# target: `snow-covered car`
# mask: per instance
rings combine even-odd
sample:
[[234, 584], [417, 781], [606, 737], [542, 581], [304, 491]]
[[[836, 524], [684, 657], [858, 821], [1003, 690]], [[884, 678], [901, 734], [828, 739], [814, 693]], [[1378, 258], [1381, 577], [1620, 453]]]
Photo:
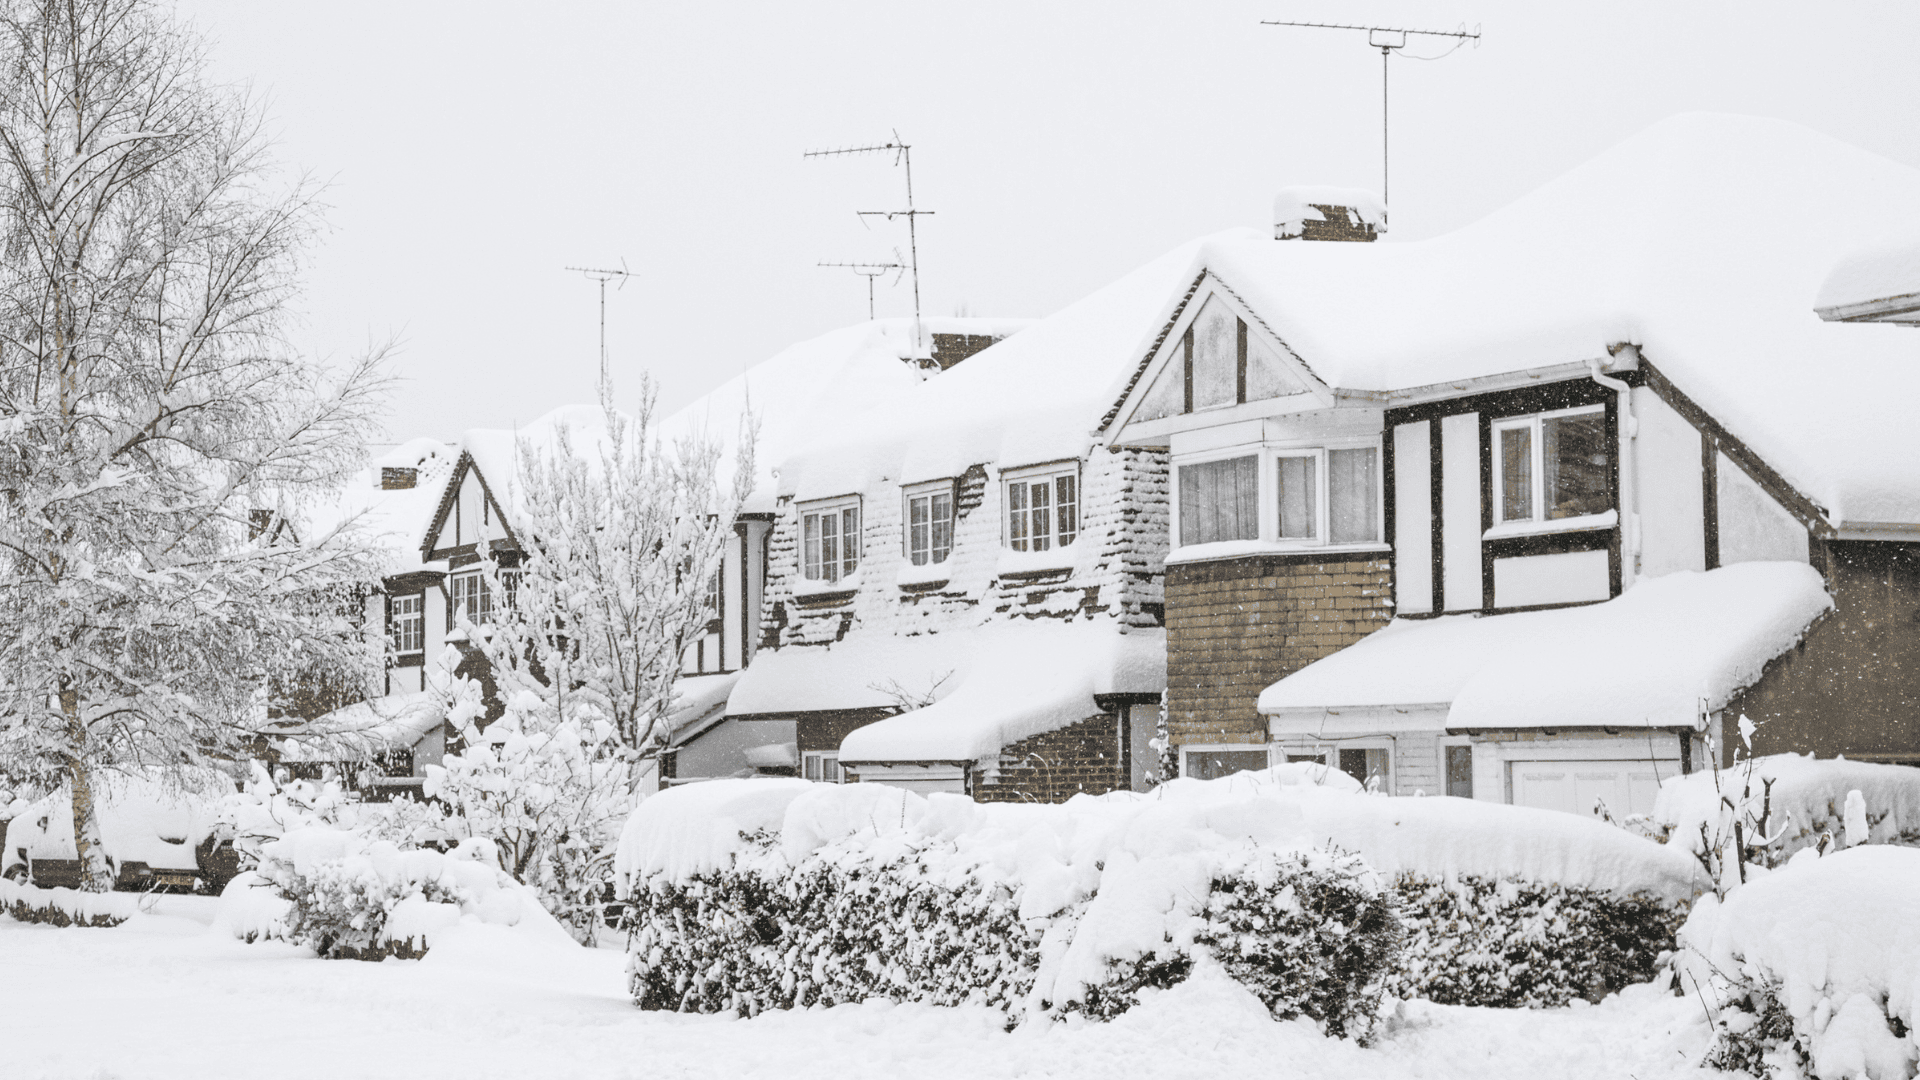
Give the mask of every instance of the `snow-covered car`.
[[[95, 777], [96, 806], [103, 846], [118, 888], [143, 891], [155, 889], [219, 891], [239, 869], [230, 831], [219, 826], [217, 780], [209, 790], [190, 790], [140, 777], [115, 774]], [[77, 887], [81, 880], [69, 792], [64, 787], [20, 809], [7, 826], [0, 861], [0, 876], [45, 887]]]

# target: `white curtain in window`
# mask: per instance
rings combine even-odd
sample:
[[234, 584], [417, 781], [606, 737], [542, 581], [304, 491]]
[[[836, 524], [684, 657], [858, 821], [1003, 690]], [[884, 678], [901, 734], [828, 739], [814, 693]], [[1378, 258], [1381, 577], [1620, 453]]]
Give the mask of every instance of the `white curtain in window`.
[[1315, 539], [1317, 535], [1317, 462], [1314, 456], [1287, 456], [1278, 458], [1279, 497], [1279, 536], [1283, 539]]
[[1378, 519], [1376, 497], [1377, 485], [1375, 448], [1332, 449], [1328, 455], [1329, 489], [1330, 542], [1335, 544], [1376, 542], [1379, 538], [1376, 525]]
[[1180, 466], [1181, 544], [1254, 539], [1258, 538], [1258, 467], [1254, 456]]

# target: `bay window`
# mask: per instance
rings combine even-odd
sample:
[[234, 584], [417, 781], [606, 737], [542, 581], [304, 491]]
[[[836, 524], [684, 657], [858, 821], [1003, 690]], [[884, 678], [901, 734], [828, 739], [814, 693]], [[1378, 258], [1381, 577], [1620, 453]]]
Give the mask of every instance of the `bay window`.
[[954, 493], [951, 481], [943, 481], [937, 484], [911, 488], [906, 492], [907, 514], [906, 546], [910, 563], [916, 567], [946, 562], [951, 552], [954, 520]]
[[1180, 542], [1184, 545], [1259, 538], [1258, 466], [1256, 457], [1246, 456], [1222, 460], [1182, 465], [1179, 469]]
[[1604, 405], [1495, 421], [1493, 427], [1498, 478], [1494, 491], [1496, 524], [1551, 521], [1603, 513], [1612, 508], [1609, 480], [1608, 432]]
[[1008, 479], [1005, 485], [1007, 515], [1006, 538], [1011, 550], [1037, 552], [1066, 547], [1074, 542], [1079, 530], [1077, 469], [1073, 471], [1041, 473], [1024, 473]]
[[1323, 448], [1290, 448], [1273, 452], [1264, 462], [1259, 454], [1182, 464], [1177, 468], [1179, 541], [1180, 546], [1228, 541], [1262, 540], [1290, 546], [1379, 544], [1382, 536], [1380, 451], [1377, 445]]
[[860, 561], [860, 507], [857, 501], [805, 508], [801, 512], [803, 577], [811, 581], [836, 582], [854, 573]]

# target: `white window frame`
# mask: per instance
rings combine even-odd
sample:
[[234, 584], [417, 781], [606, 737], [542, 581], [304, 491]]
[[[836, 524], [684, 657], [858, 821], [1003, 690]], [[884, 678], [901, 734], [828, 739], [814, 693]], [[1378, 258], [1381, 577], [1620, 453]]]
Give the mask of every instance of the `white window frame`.
[[[902, 486], [902, 554], [908, 566], [927, 566], [943, 564], [952, 558], [956, 544], [958, 485], [952, 478]], [[928, 563], [914, 563], [913, 536], [913, 521], [912, 512], [914, 501], [927, 499], [929, 507], [928, 532]], [[948, 547], [946, 553], [938, 557], [934, 556], [933, 536], [932, 497], [945, 494], [948, 498]]]
[[841, 784], [845, 783], [845, 773], [838, 763], [838, 751], [806, 751], [802, 753], [801, 778], [815, 782]]
[[[455, 573], [450, 576], [448, 584], [448, 595], [451, 607], [450, 624], [457, 625], [463, 613], [472, 625], [486, 625], [492, 621], [492, 596], [482, 571], [476, 567], [472, 570]], [[471, 593], [471, 603], [463, 593]]]
[[[846, 580], [856, 574], [864, 561], [864, 535], [865, 521], [860, 496], [854, 495], [814, 501], [796, 506], [796, 546], [801, 582], [817, 584], [832, 584]], [[808, 576], [807, 517], [830, 513], [835, 515], [839, 549], [833, 576], [827, 576], [825, 560], [822, 556], [819, 576]], [[855, 528], [853, 545], [848, 544], [844, 528], [844, 512], [850, 509], [854, 512]], [[852, 548], [851, 567], [847, 567], [849, 546]]]
[[[425, 650], [425, 597], [423, 592], [395, 594], [389, 597], [389, 633], [396, 656], [410, 656], [423, 654]], [[401, 629], [403, 625], [411, 625], [416, 628], [415, 637], [419, 644], [413, 648], [404, 648], [405, 636]], [[402, 612], [400, 607], [410, 601], [412, 611]]]
[[1398, 790], [1398, 772], [1401, 766], [1400, 758], [1401, 750], [1394, 739], [1386, 737], [1330, 738], [1304, 738], [1294, 737], [1273, 743], [1275, 764], [1283, 762], [1289, 757], [1311, 757], [1332, 769], [1339, 770], [1338, 753], [1342, 750], [1383, 750], [1388, 754], [1383, 794], [1395, 794]]
[[1267, 768], [1272, 768], [1275, 761], [1275, 744], [1269, 743], [1193, 743], [1180, 745], [1180, 777], [1190, 777], [1189, 759], [1191, 754], [1197, 752], [1203, 753], [1214, 752], [1244, 752], [1257, 751], [1267, 754]]
[[[1493, 468], [1492, 484], [1493, 526], [1529, 524], [1549, 525], [1557, 521], [1574, 519], [1550, 519], [1546, 517], [1544, 454], [1544, 421], [1582, 415], [1599, 415], [1605, 417], [1606, 405], [1595, 404], [1491, 420], [1490, 424], [1491, 452]], [[1503, 431], [1529, 429], [1529, 454], [1532, 513], [1531, 517], [1508, 520], [1505, 515], [1505, 496], [1504, 459], [1501, 443]]]
[[1256, 461], [1257, 481], [1256, 540], [1270, 542], [1277, 531], [1277, 480], [1267, 475], [1273, 467], [1260, 445], [1241, 445], [1230, 448], [1216, 449], [1183, 455], [1173, 462], [1169, 479], [1170, 499], [1169, 515], [1171, 545], [1175, 548], [1200, 545], [1183, 545], [1180, 540], [1183, 527], [1180, 509], [1182, 500], [1180, 467], [1251, 457]]
[[[1002, 508], [1001, 515], [1001, 544], [1004, 549], [1029, 552], [1062, 550], [1072, 547], [1085, 531], [1085, 493], [1080, 460], [1050, 463], [1002, 471], [1000, 479]], [[1049, 510], [1051, 525], [1048, 548], [1036, 550], [1029, 536], [1026, 548], [1014, 548], [1012, 532], [1013, 507], [1010, 491], [1015, 484], [1031, 485], [1042, 480], [1046, 481], [1051, 491]], [[1062, 543], [1057, 496], [1057, 480], [1062, 477], [1071, 477], [1074, 484], [1074, 529], [1071, 537]]]

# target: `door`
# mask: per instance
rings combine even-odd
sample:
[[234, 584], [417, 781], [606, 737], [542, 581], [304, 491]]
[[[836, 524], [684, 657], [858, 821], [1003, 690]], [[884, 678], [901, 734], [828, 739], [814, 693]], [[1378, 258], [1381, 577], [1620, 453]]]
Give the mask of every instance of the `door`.
[[1615, 818], [1651, 812], [1661, 779], [1678, 773], [1678, 762], [1575, 760], [1567, 761], [1511, 761], [1513, 804], [1597, 816], [1601, 802]]

